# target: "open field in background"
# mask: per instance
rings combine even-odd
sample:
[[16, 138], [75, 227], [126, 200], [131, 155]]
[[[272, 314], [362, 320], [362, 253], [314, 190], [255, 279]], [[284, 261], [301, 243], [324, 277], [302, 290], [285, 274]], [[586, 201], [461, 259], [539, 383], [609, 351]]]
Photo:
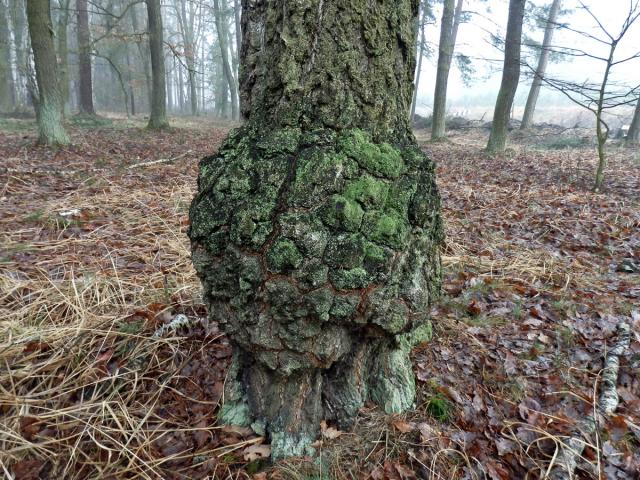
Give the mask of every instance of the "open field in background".
[[[538, 123], [546, 123], [569, 128], [577, 126], [582, 127], [595, 128], [595, 116], [585, 109], [574, 105], [562, 106], [549, 106], [537, 105], [534, 121]], [[495, 105], [468, 107], [451, 105], [448, 109], [447, 116], [458, 116], [473, 120], [491, 121]], [[630, 125], [634, 113], [632, 107], [620, 107], [605, 114], [604, 118], [614, 132], [623, 125]], [[417, 111], [420, 115], [427, 116], [432, 115], [432, 102], [418, 102]], [[524, 112], [524, 104], [520, 106], [515, 106], [512, 112], [512, 118], [521, 119]]]
[[[447, 231], [444, 295], [433, 311], [436, 338], [413, 352], [420, 393], [414, 410], [401, 417], [385, 417], [373, 408], [364, 408], [353, 433], [325, 427], [318, 446], [325, 461], [321, 468], [303, 459], [270, 466], [262, 459], [269, 447], [250, 431], [216, 426], [216, 406], [221, 396], [230, 349], [216, 325], [207, 323], [186, 239], [188, 206], [194, 191], [198, 159], [216, 150], [229, 127], [206, 118], [173, 119], [177, 128], [160, 134], [141, 130], [143, 120], [116, 119], [71, 128], [74, 146], [56, 151], [34, 146], [36, 135], [32, 120], [0, 120], [0, 475], [15, 479], [233, 478], [276, 479], [336, 478], [349, 479], [542, 478], [554, 461], [559, 441], [569, 434], [576, 421], [592, 411], [603, 359], [619, 322], [629, 322], [636, 333], [622, 359], [618, 385], [620, 403], [615, 415], [588, 442], [577, 478], [634, 479], [640, 475], [640, 272], [640, 154], [613, 145], [604, 194], [590, 193], [596, 153], [579, 135], [544, 131], [515, 135], [507, 155], [491, 159], [481, 152], [489, 132], [478, 128], [452, 132], [449, 143], [428, 144], [426, 131], [415, 132], [425, 149], [437, 163]], [[153, 332], [183, 314], [191, 326], [156, 337]]]

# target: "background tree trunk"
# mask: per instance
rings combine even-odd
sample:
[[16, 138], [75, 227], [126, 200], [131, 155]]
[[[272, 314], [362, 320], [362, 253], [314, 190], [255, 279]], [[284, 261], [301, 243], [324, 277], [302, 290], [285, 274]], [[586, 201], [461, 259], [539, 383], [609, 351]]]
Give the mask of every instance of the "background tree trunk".
[[229, 58], [228, 31], [228, 25], [226, 19], [223, 18], [223, 14], [220, 8], [220, 0], [214, 0], [214, 12], [216, 28], [218, 35], [218, 42], [220, 46], [222, 64], [224, 76], [226, 79], [231, 96], [232, 120], [239, 120], [238, 107], [238, 95], [237, 84], [234, 77], [233, 72]]
[[34, 55], [38, 93], [38, 112], [39, 142], [48, 145], [64, 145], [70, 142], [62, 124], [63, 114], [63, 104], [58, 83], [59, 81], [56, 54], [54, 46], [54, 31], [51, 19], [49, 0], [27, 0], [27, 15], [32, 48]]
[[422, 68], [422, 63], [426, 49], [425, 26], [427, 14], [427, 6], [425, 2], [420, 1], [421, 6], [418, 26], [419, 42], [417, 53], [418, 51], [417, 65], [414, 83], [414, 88], [411, 106], [410, 118], [412, 123], [415, 119], [418, 94]]
[[635, 109], [634, 116], [627, 135], [626, 144], [635, 144], [640, 143], [640, 99], [639, 99]]
[[163, 30], [160, 0], [146, 0], [148, 15], [149, 43], [150, 47], [152, 81], [151, 110], [148, 126], [151, 129], [158, 129], [167, 128], [169, 125], [166, 114], [166, 97], [165, 70], [163, 48]]
[[445, 137], [446, 97], [448, 78], [453, 52], [453, 38], [452, 40], [454, 17], [454, 0], [444, 0], [443, 5], [443, 12], [441, 24], [437, 70], [434, 99], [431, 140], [438, 140]]
[[24, 93], [26, 92], [27, 77], [26, 70], [27, 66], [26, 43], [25, 35], [27, 24], [25, 13], [26, 9], [24, 0], [10, 0], [10, 8], [9, 12], [12, 24], [12, 29], [14, 37], [15, 57], [17, 73], [15, 81], [16, 89], [16, 104], [17, 110], [22, 110], [26, 109], [27, 103], [27, 98]]
[[68, 70], [69, 66], [68, 39], [68, 26], [70, 14], [69, 9], [69, 0], [60, 1], [60, 10], [58, 13], [57, 32], [58, 40], [58, 47], [57, 51], [59, 70], [59, 84], [63, 105], [63, 112], [65, 116], [69, 113], [70, 108], [69, 95], [69, 74]]
[[91, 57], [91, 42], [88, 11], [87, 4], [87, 0], [76, 0], [77, 18], [77, 31], [79, 78], [79, 109], [81, 114], [91, 115], [95, 115], [95, 111], [93, 101], [93, 87]]
[[505, 151], [510, 111], [518, 85], [520, 73], [520, 62], [522, 27], [526, 0], [510, 0], [509, 7], [509, 13], [505, 43], [505, 53], [502, 80], [495, 107], [491, 131], [486, 151], [493, 153]]
[[201, 160], [197, 194], [190, 209], [190, 233], [194, 265], [201, 279], [211, 320], [219, 323], [229, 337], [235, 351], [219, 419], [226, 423], [248, 425], [270, 438], [273, 458], [308, 453], [323, 418], [336, 421], [341, 428], [349, 428], [365, 401], [372, 400], [390, 413], [404, 411], [414, 403], [415, 385], [409, 354], [411, 346], [429, 338], [428, 306], [439, 291], [441, 273], [439, 251], [443, 233], [433, 165], [416, 145], [408, 118], [415, 68], [416, 0], [329, 0], [253, 2], [243, 1], [243, 41], [240, 67], [245, 125], [230, 135], [216, 155]]
[[10, 112], [15, 106], [15, 87], [13, 73], [11, 65], [11, 37], [9, 27], [9, 20], [7, 17], [7, 11], [6, 0], [0, 0], [0, 112]]
[[549, 57], [551, 44], [555, 30], [557, 26], [557, 19], [561, 5], [561, 0], [553, 0], [550, 9], [545, 29], [544, 37], [539, 59], [532, 84], [529, 92], [521, 124], [520, 129], [527, 129], [531, 127], [538, 97], [544, 76], [545, 76]]

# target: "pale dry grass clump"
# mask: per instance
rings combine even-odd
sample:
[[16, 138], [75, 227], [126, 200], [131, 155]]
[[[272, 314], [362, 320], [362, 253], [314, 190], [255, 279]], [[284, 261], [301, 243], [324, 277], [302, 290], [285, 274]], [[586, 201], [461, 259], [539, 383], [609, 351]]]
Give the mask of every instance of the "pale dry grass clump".
[[[3, 216], [2, 258], [0, 281], [0, 470], [6, 478], [101, 478], [168, 478], [166, 468], [183, 463], [185, 454], [193, 471], [219, 468], [217, 459], [235, 447], [226, 446], [194, 455], [179, 448], [173, 451], [165, 444], [200, 430], [209, 434], [217, 429], [208, 422], [195, 426], [179, 417], [168, 415], [161, 403], [167, 396], [186, 397], [179, 387], [182, 366], [211, 343], [219, 343], [219, 335], [202, 333], [195, 340], [171, 334], [170, 338], [153, 338], [154, 329], [180, 311], [194, 317], [199, 315], [199, 286], [190, 262], [185, 230], [186, 204], [193, 193], [184, 175], [172, 183], [149, 188], [134, 177], [118, 185], [104, 178], [96, 180], [103, 188], [82, 188], [65, 197], [36, 199], [37, 215], [30, 214], [28, 204]], [[25, 186], [21, 179], [8, 182], [9, 189]], [[217, 401], [214, 397], [204, 409], [213, 412]], [[202, 406], [202, 399], [182, 399]], [[184, 479], [192, 474], [186, 469]], [[219, 369], [226, 367], [221, 359]]]

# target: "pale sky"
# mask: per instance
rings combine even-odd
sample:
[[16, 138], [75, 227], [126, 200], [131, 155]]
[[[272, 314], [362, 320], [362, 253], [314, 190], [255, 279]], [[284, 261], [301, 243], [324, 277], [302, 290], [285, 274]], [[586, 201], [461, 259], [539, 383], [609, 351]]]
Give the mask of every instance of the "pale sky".
[[[474, 58], [475, 74], [471, 86], [464, 85], [456, 65], [452, 66], [449, 82], [448, 95], [452, 110], [475, 99], [475, 103], [493, 104], [500, 84], [502, 53], [491, 45], [488, 32], [500, 33], [503, 38], [506, 28], [508, 9], [508, 0], [465, 0], [465, 10], [477, 12], [469, 22], [460, 26], [456, 51]], [[572, 81], [601, 80], [605, 63], [586, 58], [575, 58], [569, 62], [550, 64], [547, 71], [554, 76]], [[603, 26], [616, 36], [619, 32], [629, 9], [630, 0], [585, 0], [585, 4], [591, 9]], [[419, 91], [418, 112], [429, 114], [435, 81], [437, 50], [432, 58], [423, 60], [422, 74]], [[606, 38], [586, 11], [575, 9], [578, 4], [578, 0], [563, 0], [562, 8], [575, 8], [572, 13], [560, 17], [559, 21], [567, 23], [573, 28], [591, 33], [595, 36]], [[555, 33], [553, 44], [581, 49], [600, 56], [608, 56], [608, 48], [572, 32], [561, 30]], [[640, 50], [640, 18], [633, 25], [618, 48], [615, 58], [620, 59], [633, 55]], [[613, 80], [635, 85], [640, 84], [640, 57], [616, 67], [613, 72]], [[436, 10], [437, 24], [427, 26], [426, 34], [429, 41], [437, 45], [441, 12], [441, 6]], [[529, 80], [522, 80], [516, 99], [516, 106], [523, 106], [528, 92]], [[560, 93], [543, 90], [540, 102], [564, 102]], [[527, 29], [528, 35], [541, 43], [544, 31]], [[536, 5], [547, 5], [552, 0], [533, 0]]]

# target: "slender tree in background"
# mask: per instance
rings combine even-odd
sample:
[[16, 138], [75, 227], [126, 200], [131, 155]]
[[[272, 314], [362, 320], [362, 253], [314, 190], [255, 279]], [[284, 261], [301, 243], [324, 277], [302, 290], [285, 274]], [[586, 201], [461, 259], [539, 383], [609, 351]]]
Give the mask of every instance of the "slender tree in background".
[[11, 28], [13, 35], [15, 53], [16, 71], [17, 75], [14, 81], [16, 86], [16, 110], [25, 110], [27, 106], [26, 86], [27, 70], [27, 44], [25, 32], [27, 31], [26, 9], [25, 0], [10, 0], [9, 16], [11, 20]]
[[411, 346], [430, 338], [429, 305], [439, 292], [441, 272], [439, 250], [443, 234], [433, 164], [417, 146], [409, 125], [418, 7], [416, 0], [310, 0], [305, 2], [244, 0], [241, 81], [245, 125], [230, 135], [217, 153], [201, 161], [197, 192], [189, 213], [193, 263], [202, 282], [211, 320], [218, 322], [228, 335], [234, 351], [219, 420], [224, 423], [248, 425], [270, 438], [273, 458], [308, 453], [323, 419], [334, 420], [340, 428], [350, 428], [364, 402], [373, 401], [389, 413], [405, 411], [415, 400], [415, 383], [409, 353]]
[[165, 67], [163, 49], [163, 33], [162, 18], [160, 0], [146, 0], [148, 16], [149, 45], [150, 47], [152, 79], [151, 110], [148, 126], [151, 129], [160, 129], [167, 128], [169, 125], [166, 113], [166, 98]]
[[70, 14], [69, 4], [71, 0], [60, 0], [58, 3], [57, 40], [57, 54], [58, 60], [59, 82], [60, 91], [63, 103], [63, 111], [65, 115], [69, 112], [69, 59], [68, 36], [68, 30]]
[[13, 73], [11, 65], [11, 37], [9, 27], [9, 20], [7, 17], [7, 0], [0, 0], [0, 112], [10, 112], [15, 106], [15, 90]]
[[190, 107], [191, 107], [191, 114], [195, 116], [198, 112], [198, 100], [196, 80], [196, 55], [197, 49], [196, 34], [196, 18], [200, 18], [201, 16], [197, 9], [200, 8], [194, 2], [183, 0], [179, 0], [179, 5], [176, 9], [178, 23], [184, 46], [184, 57], [186, 62], [188, 79]]
[[640, 98], [636, 105], [632, 122], [629, 129], [627, 136], [626, 143], [630, 145], [640, 143]]
[[213, 0], [214, 8], [214, 13], [216, 29], [218, 34], [218, 41], [220, 49], [223, 71], [231, 96], [232, 119], [236, 120], [239, 119], [238, 104], [238, 89], [229, 57], [228, 24], [224, 17], [220, 7], [220, 0]]
[[[579, 0], [579, 8], [592, 18], [594, 28], [587, 29], [569, 28], [569, 32], [577, 36], [577, 40], [569, 47], [559, 47], [554, 49], [567, 56], [586, 57], [601, 62], [603, 74], [599, 82], [559, 79], [547, 76], [543, 78], [545, 84], [559, 91], [576, 104], [591, 112], [595, 116], [598, 163], [595, 175], [594, 192], [600, 192], [604, 181], [604, 175], [608, 160], [605, 147], [611, 133], [606, 114], [611, 111], [623, 106], [636, 105], [638, 101], [638, 93], [640, 85], [630, 86], [611, 80], [614, 69], [624, 64], [640, 59], [640, 51], [636, 50], [634, 54], [621, 57], [616, 54], [623, 40], [640, 17], [640, 0], [633, 0], [626, 4], [626, 14], [618, 30], [614, 30], [599, 18], [595, 14], [589, 6]], [[608, 49], [607, 55], [595, 55], [580, 48], [581, 42], [595, 42]]]
[[520, 61], [522, 29], [526, 0], [510, 0], [509, 7], [509, 13], [506, 36], [504, 46], [504, 59], [502, 79], [494, 112], [491, 131], [487, 146], [487, 151], [493, 153], [505, 151], [510, 112], [518, 85], [520, 74]]
[[553, 0], [549, 10], [549, 14], [546, 23], [542, 47], [537, 67], [535, 71], [533, 81], [528, 96], [520, 128], [524, 130], [531, 127], [540, 90], [542, 85], [551, 51], [551, 46], [554, 33], [557, 27], [557, 20], [561, 5], [561, 0]]
[[93, 101], [93, 87], [91, 57], [91, 41], [87, 0], [76, 0], [77, 20], [78, 67], [79, 75], [79, 96], [78, 101], [80, 114], [95, 115], [95, 111]]
[[63, 116], [63, 102], [60, 91], [57, 61], [54, 45], [54, 31], [51, 19], [50, 4], [49, 0], [27, 0], [27, 16], [30, 36], [34, 57], [38, 93], [36, 109], [39, 132], [39, 143], [50, 145], [63, 145], [69, 143], [69, 138], [62, 124]]
[[427, 0], [421, 0], [420, 4], [417, 35], [419, 36], [418, 40], [417, 55], [417, 65], [414, 83], [414, 89], [412, 99], [410, 117], [412, 122], [415, 120], [417, 101], [422, 69], [422, 62], [427, 50], [426, 45], [425, 27], [429, 9], [429, 5]]
[[457, 0], [454, 11], [454, 0], [444, 0], [442, 21], [441, 26], [437, 72], [434, 96], [434, 101], [431, 140], [439, 140], [445, 137], [446, 119], [446, 102], [448, 79], [459, 26], [461, 19], [464, 0]]

